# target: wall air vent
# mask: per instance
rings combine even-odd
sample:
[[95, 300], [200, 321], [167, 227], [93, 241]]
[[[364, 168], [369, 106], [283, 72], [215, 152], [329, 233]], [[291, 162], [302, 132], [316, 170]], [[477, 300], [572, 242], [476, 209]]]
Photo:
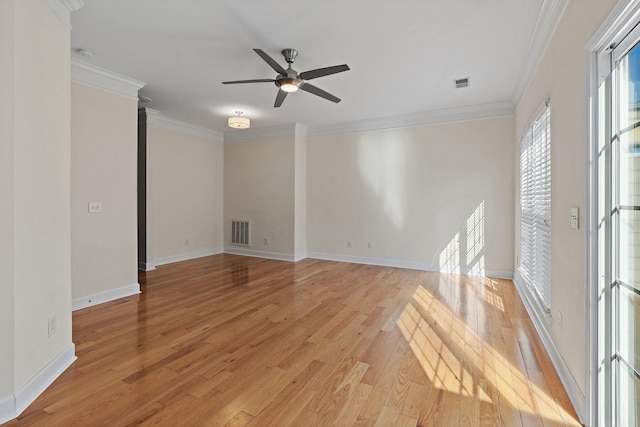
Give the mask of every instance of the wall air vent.
[[457, 79], [453, 82], [455, 82], [455, 88], [457, 89], [464, 88], [469, 86], [469, 78], [463, 78], [461, 79]]
[[231, 244], [238, 245], [246, 246], [250, 246], [250, 222], [247, 220], [231, 220]]

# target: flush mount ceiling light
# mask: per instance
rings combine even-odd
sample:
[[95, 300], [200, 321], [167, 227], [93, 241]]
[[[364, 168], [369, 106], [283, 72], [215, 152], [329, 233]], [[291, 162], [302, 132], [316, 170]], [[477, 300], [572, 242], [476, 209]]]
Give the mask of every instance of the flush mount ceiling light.
[[250, 127], [250, 119], [246, 117], [242, 117], [240, 116], [244, 113], [241, 111], [236, 111], [237, 116], [228, 117], [228, 126], [232, 128], [239, 129], [246, 129]]

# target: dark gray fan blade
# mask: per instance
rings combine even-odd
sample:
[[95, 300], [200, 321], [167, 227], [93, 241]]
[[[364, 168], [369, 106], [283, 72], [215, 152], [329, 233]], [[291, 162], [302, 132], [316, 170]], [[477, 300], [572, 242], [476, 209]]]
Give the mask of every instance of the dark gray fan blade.
[[305, 83], [300, 86], [300, 89], [311, 93], [331, 101], [337, 103], [342, 100], [329, 93], [317, 87], [305, 82]]
[[277, 72], [282, 75], [286, 75], [287, 73], [285, 69], [266, 53], [263, 50], [259, 49], [252, 49], [266, 62]]
[[276, 101], [275, 99], [274, 107], [280, 107], [285, 99], [288, 93], [288, 92], [281, 90], [279, 90], [277, 94]]
[[299, 77], [305, 80], [309, 80], [320, 77], [333, 74], [350, 70], [350, 68], [345, 64], [340, 65], [322, 68], [307, 71], [300, 73]]
[[230, 81], [222, 82], [222, 84], [232, 84], [247, 83], [251, 83], [270, 82], [275, 82], [275, 80], [273, 79], [251, 79], [253, 80], [248, 80]]

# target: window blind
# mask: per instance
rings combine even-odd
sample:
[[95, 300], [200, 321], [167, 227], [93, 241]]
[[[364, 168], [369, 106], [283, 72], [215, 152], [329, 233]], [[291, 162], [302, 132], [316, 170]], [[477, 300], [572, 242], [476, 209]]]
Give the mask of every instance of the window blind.
[[526, 283], [538, 297], [545, 312], [550, 313], [551, 302], [550, 271], [551, 215], [551, 173], [550, 130], [550, 105], [547, 101], [544, 106], [540, 109], [522, 136], [521, 141], [520, 164], [520, 197], [521, 217], [520, 224], [521, 236], [519, 272]]

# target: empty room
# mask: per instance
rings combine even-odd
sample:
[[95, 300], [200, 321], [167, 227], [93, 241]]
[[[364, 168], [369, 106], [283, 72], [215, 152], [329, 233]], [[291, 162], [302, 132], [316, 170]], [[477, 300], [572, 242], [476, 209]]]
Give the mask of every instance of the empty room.
[[332, 1], [0, 0], [0, 424], [7, 426], [618, 426], [640, 426], [640, 28], [640, 0]]

